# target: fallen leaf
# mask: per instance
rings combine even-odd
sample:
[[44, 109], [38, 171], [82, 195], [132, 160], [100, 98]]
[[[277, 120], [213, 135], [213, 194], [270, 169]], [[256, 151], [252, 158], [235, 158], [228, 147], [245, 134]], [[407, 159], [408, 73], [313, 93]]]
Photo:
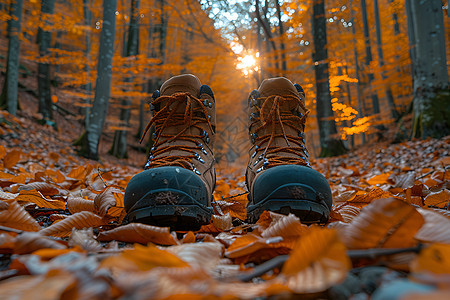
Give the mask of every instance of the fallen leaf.
[[80, 212], [72, 215], [67, 218], [60, 221], [48, 227], [41, 230], [40, 234], [48, 236], [63, 237], [69, 236], [72, 231], [72, 228], [80, 229], [94, 227], [98, 227], [107, 223], [103, 218], [91, 212], [86, 211], [84, 212]]
[[52, 184], [44, 182], [33, 182], [19, 187], [18, 191], [30, 191], [35, 190], [46, 196], [53, 196], [59, 194], [59, 191], [57, 187]]
[[7, 202], [8, 204], [8, 208], [0, 211], [0, 225], [21, 230], [28, 231], [39, 231], [41, 228], [37, 221], [15, 201], [12, 200]]
[[445, 243], [450, 244], [450, 219], [434, 211], [428, 209], [424, 209], [420, 208], [418, 211], [423, 217], [425, 221], [424, 225], [420, 229], [416, 234], [415, 238], [422, 242], [435, 243]]
[[163, 245], [176, 245], [179, 243], [170, 233], [170, 227], [159, 227], [137, 223], [132, 223], [107, 231], [101, 232], [97, 239], [100, 241], [110, 241], [114, 240], [131, 243], [137, 243], [146, 244], [150, 242]]
[[78, 213], [76, 212], [89, 211], [94, 212], [95, 208], [94, 201], [92, 200], [88, 200], [81, 197], [76, 197], [70, 196], [67, 200], [67, 207], [70, 213], [73, 214]]
[[36, 232], [25, 232], [19, 235], [18, 234], [15, 244], [14, 249], [14, 253], [19, 254], [26, 254], [31, 253], [37, 250], [45, 248], [56, 249], [66, 249], [66, 246], [51, 239]]
[[40, 207], [53, 209], [57, 209], [64, 210], [66, 206], [65, 202], [57, 200], [48, 199], [46, 198], [36, 190], [21, 190], [15, 200], [20, 203], [25, 202], [30, 202], [35, 204]]
[[420, 254], [418, 256], [411, 264], [411, 271], [417, 273], [426, 272], [430, 272], [436, 274], [446, 275], [450, 274], [450, 256], [448, 255], [450, 252], [450, 244], [443, 244], [435, 243], [426, 248], [421, 250]]
[[18, 150], [12, 150], [8, 152], [7, 153], [3, 159], [3, 164], [6, 169], [10, 169], [14, 167], [20, 160], [21, 159], [22, 151]]
[[394, 198], [378, 199], [362, 209], [360, 214], [354, 218], [349, 225], [338, 229], [338, 231], [342, 237], [345, 245], [351, 249], [384, 248], [395, 248], [412, 247], [417, 243], [414, 237], [416, 233], [424, 223], [424, 219], [414, 207]]
[[450, 192], [447, 188], [438, 192], [428, 194], [424, 199], [424, 204], [427, 206], [431, 206], [435, 207], [442, 208], [449, 206], [450, 200]]

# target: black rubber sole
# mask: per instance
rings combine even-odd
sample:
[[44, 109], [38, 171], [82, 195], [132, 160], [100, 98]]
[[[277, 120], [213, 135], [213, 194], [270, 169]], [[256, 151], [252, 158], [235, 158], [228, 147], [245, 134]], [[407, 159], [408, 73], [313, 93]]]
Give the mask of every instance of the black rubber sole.
[[203, 225], [209, 224], [213, 213], [213, 209], [196, 203], [192, 198], [181, 195], [173, 191], [160, 191], [147, 194], [142, 198], [136, 202], [127, 215], [129, 222], [134, 222], [163, 227], [169, 227], [173, 230], [198, 230]]
[[311, 224], [315, 223], [322, 224], [328, 221], [330, 214], [330, 210], [326, 205], [308, 200], [294, 199], [269, 199], [263, 202], [253, 205], [249, 205], [247, 208], [247, 218], [249, 223], [256, 223], [260, 215], [265, 211], [270, 211], [286, 215], [293, 214], [300, 218], [301, 223], [307, 224]]

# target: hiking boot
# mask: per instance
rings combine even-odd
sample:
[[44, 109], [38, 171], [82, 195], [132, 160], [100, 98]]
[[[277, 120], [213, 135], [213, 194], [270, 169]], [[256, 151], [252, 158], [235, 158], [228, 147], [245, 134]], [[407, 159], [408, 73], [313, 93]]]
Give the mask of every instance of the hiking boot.
[[149, 104], [154, 116], [146, 127], [142, 140], [148, 130], [154, 125], [153, 144], [144, 171], [134, 176], [130, 181], [126, 189], [124, 202], [129, 221], [161, 226], [169, 226], [174, 229], [181, 230], [196, 230], [203, 224], [209, 224], [212, 214], [211, 201], [216, 179], [214, 164], [213, 149], [215, 137], [215, 101], [213, 92], [209, 86], [201, 84], [198, 78], [193, 75], [187, 74], [173, 77], [165, 82], [161, 87], [160, 91], [155, 91]]
[[246, 173], [246, 182], [249, 192], [249, 204], [247, 208], [248, 220], [253, 223], [257, 220], [262, 212], [266, 210], [284, 214], [292, 213], [298, 216], [303, 223], [325, 223], [329, 218], [332, 202], [332, 197], [329, 185], [323, 175], [311, 168], [307, 149], [305, 145], [305, 137], [304, 132], [306, 118], [309, 112], [304, 105], [304, 92], [299, 84], [293, 85], [287, 78], [279, 77], [264, 80], [258, 90], [253, 90], [248, 97], [249, 111], [249, 133], [252, 146], [249, 152], [250, 158]]

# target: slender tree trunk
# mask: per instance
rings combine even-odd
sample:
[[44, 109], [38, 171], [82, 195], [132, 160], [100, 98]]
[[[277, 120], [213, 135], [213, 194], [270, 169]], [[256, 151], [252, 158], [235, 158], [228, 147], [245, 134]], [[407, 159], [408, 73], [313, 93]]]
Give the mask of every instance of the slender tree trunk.
[[[383, 69], [384, 63], [384, 58], [382, 46], [381, 28], [380, 23], [379, 11], [378, 0], [373, 0], [374, 8], [374, 14], [376, 29], [377, 49], [378, 53], [378, 57], [379, 67]], [[398, 117], [398, 113], [396, 109], [394, 100], [391, 87], [389, 83], [386, 80], [385, 72], [382, 70], [381, 75], [385, 88], [385, 92], [387, 100], [391, 113], [392, 118], [397, 119]]]
[[321, 157], [338, 155], [347, 152], [341, 140], [337, 138], [337, 131], [331, 104], [331, 98], [329, 85], [328, 60], [325, 9], [324, 0], [313, 0], [313, 6], [312, 27], [314, 43], [314, 49], [313, 60], [315, 63], [315, 75], [317, 92], [316, 103], [317, 118], [320, 136]]
[[370, 41], [370, 36], [368, 22], [367, 13], [366, 0], [361, 0], [361, 8], [364, 31], [364, 34], [366, 50], [366, 58], [365, 63], [368, 70], [368, 84], [370, 89], [372, 101], [372, 106], [373, 114], [378, 114], [380, 111], [379, 106], [379, 102], [377, 93], [373, 91], [371, 87], [371, 83], [374, 79], [374, 74], [370, 70], [370, 64], [372, 60], [372, 57]]
[[442, 3], [440, 0], [430, 0], [426, 1], [418, 0], [411, 0], [411, 8], [409, 17], [413, 27], [415, 42], [414, 79], [414, 97], [413, 101], [414, 107], [413, 137], [434, 137], [438, 138], [450, 134], [450, 101], [449, 80], [447, 68], [445, 40], [445, 29], [443, 20]]
[[268, 42], [271, 46], [271, 47], [275, 54], [275, 67], [278, 73], [280, 69], [279, 67], [278, 54], [278, 50], [274, 41], [273, 38], [272, 34], [270, 30], [270, 26], [269, 21], [268, 23], [265, 17], [263, 20], [259, 7], [259, 0], [255, 0], [255, 9], [256, 17], [258, 21], [261, 25], [266, 36], [267, 43]]
[[[359, 64], [359, 58], [357, 50], [356, 33], [355, 29], [355, 25], [354, 24], [352, 25], [353, 43], [354, 58], [355, 64], [355, 70], [357, 82], [356, 85], [357, 90], [358, 112], [358, 117], [360, 118], [364, 117], [364, 113], [366, 110], [365, 106], [365, 102], [362, 100], [361, 85], [361, 80]], [[362, 144], [365, 144], [366, 140], [365, 135], [365, 133], [362, 133]]]
[[[50, 63], [42, 62], [38, 64], [38, 91], [39, 107], [39, 111], [42, 115], [44, 120], [49, 124], [54, 124], [53, 119], [53, 113], [51, 97], [51, 88], [50, 67]], [[39, 54], [41, 59], [46, 57], [49, 53], [49, 49], [51, 41], [51, 32], [40, 28], [38, 33], [39, 41]], [[54, 8], [55, 0], [42, 0], [41, 5], [41, 14], [50, 15], [54, 13]], [[51, 26], [50, 22], [47, 17], [46, 26]]]
[[416, 37], [415, 28], [412, 15], [413, 14], [411, 5], [412, 5], [410, 0], [405, 0], [405, 8], [407, 16], [408, 37], [409, 41], [409, 51], [411, 62], [412, 85], [414, 86], [414, 69], [416, 58], [416, 48], [415, 50], [416, 42]]
[[4, 85], [0, 99], [0, 108], [7, 108], [10, 114], [16, 115], [18, 104], [18, 79], [19, 67], [20, 45], [21, 22], [23, 1], [21, 0], [16, 0], [10, 3], [10, 14], [14, 17], [9, 21], [8, 28], [9, 40], [6, 75], [4, 81]]
[[[347, 98], [347, 105], [351, 107], [352, 105], [351, 90], [349, 82], [347, 80], [346, 84]], [[353, 150], [354, 146], [354, 135], [351, 135], [350, 138], [350, 146]], [[346, 73], [348, 77], [348, 68], [346, 65]], [[350, 122], [351, 124], [351, 121]]]
[[[138, 54], [139, 46], [139, 16], [140, 0], [132, 0], [131, 4], [130, 21], [128, 33], [128, 40], [126, 49], [125, 54], [126, 57], [131, 56], [135, 56]], [[115, 133], [112, 147], [110, 151], [111, 154], [119, 158], [127, 158], [127, 130], [119, 130], [114, 132]], [[128, 129], [131, 112], [132, 101], [127, 99], [122, 99], [121, 102], [120, 119], [122, 127], [127, 127]], [[125, 82], [132, 82], [134, 78], [126, 78]]]
[[259, 54], [260, 62], [259, 78], [259, 82], [263, 82], [262, 81], [264, 78], [264, 74], [265, 66], [264, 61], [265, 63], [265, 55], [263, 55], [262, 41], [261, 30], [261, 26], [259, 22], [256, 22], [257, 38], [257, 46]]
[[117, 8], [117, 0], [103, 0], [103, 26], [100, 37], [100, 44], [98, 57], [97, 76], [95, 93], [93, 106], [90, 112], [89, 123], [86, 127], [86, 140], [87, 142], [86, 153], [83, 154], [92, 159], [98, 159], [98, 148], [108, 108], [109, 100], [111, 91], [112, 61], [114, 53], [115, 28], [116, 22], [116, 17], [115, 13]]
[[285, 72], [287, 71], [287, 66], [285, 50], [284, 37], [284, 32], [283, 23], [281, 19], [281, 10], [279, 2], [279, 0], [276, 0], [277, 17], [279, 22], [279, 31], [280, 41], [281, 57], [282, 75], [285, 76]]
[[[85, 70], [86, 74], [87, 82], [84, 87], [86, 94], [86, 99], [85, 101], [87, 105], [84, 107], [84, 111], [85, 121], [86, 127], [89, 123], [89, 119], [90, 107], [91, 102], [90, 100], [90, 96], [92, 89], [92, 84], [90, 81], [90, 71], [91, 53], [90, 55], [91, 49], [91, 40], [90, 31], [87, 31], [85, 38], [86, 46], [85, 51], [86, 61]], [[91, 27], [92, 17], [92, 13], [90, 9], [90, 0], [83, 0], [83, 7], [85, 26], [89, 28]]]

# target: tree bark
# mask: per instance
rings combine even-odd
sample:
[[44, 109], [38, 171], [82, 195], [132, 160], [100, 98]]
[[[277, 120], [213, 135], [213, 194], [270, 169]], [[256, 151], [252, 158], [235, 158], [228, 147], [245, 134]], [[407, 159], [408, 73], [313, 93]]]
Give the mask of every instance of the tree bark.
[[[140, 0], [132, 0], [131, 4], [130, 21], [128, 33], [128, 40], [126, 49], [125, 54], [126, 57], [132, 56], [136, 56], [138, 54], [139, 46], [139, 17]], [[112, 147], [110, 151], [111, 154], [119, 158], [127, 158], [127, 130], [116, 130], [115, 133]], [[128, 128], [131, 112], [131, 108], [132, 104], [131, 100], [125, 99], [121, 99], [121, 105], [120, 116], [121, 126]], [[132, 82], [134, 78], [130, 77], [125, 79], [126, 82]]]
[[415, 43], [414, 78], [414, 96], [413, 100], [414, 112], [413, 137], [422, 137], [420, 138], [433, 137], [438, 138], [450, 134], [450, 104], [449, 80], [447, 68], [445, 42], [445, 29], [443, 20], [442, 3], [440, 0], [430, 0], [426, 1], [418, 0], [411, 0], [411, 8], [409, 17], [413, 27]]
[[279, 22], [279, 31], [280, 41], [281, 57], [282, 75], [285, 76], [285, 72], [287, 71], [287, 66], [285, 50], [284, 37], [284, 32], [283, 23], [281, 19], [281, 10], [279, 2], [279, 0], [276, 0], [277, 17]]
[[[383, 69], [384, 63], [384, 58], [382, 46], [381, 28], [380, 24], [379, 9], [378, 0], [373, 0], [374, 8], [374, 14], [376, 29], [376, 33], [377, 47], [379, 67]], [[386, 97], [391, 113], [392, 118], [396, 120], [399, 115], [396, 108], [392, 92], [391, 86], [386, 80], [385, 72], [381, 70], [381, 76], [384, 83]]]
[[337, 138], [337, 131], [331, 104], [331, 98], [329, 84], [327, 41], [326, 28], [325, 9], [324, 0], [313, 0], [313, 7], [312, 26], [314, 45], [313, 61], [315, 62], [315, 74], [317, 94], [316, 99], [316, 108], [320, 139], [321, 152], [319, 156], [323, 157], [328, 156], [333, 156], [345, 153], [346, 150], [341, 140]]
[[[53, 113], [51, 97], [51, 88], [50, 67], [49, 63], [42, 62], [38, 64], [38, 93], [39, 107], [38, 111], [42, 114], [44, 120], [49, 124], [55, 125], [53, 121]], [[39, 28], [38, 38], [39, 37], [38, 43], [39, 45], [39, 55], [41, 59], [46, 57], [49, 53], [49, 49], [51, 41], [51, 32], [43, 29]], [[41, 14], [50, 15], [54, 13], [55, 0], [42, 0], [41, 5]], [[46, 26], [51, 26], [50, 22], [47, 17]]]
[[261, 13], [259, 7], [259, 0], [255, 0], [255, 9], [256, 17], [258, 21], [261, 25], [266, 36], [267, 41], [271, 46], [271, 47], [275, 54], [275, 67], [278, 73], [279, 70], [278, 53], [278, 51], [277, 47], [273, 39], [273, 37], [269, 26], [270, 26], [269, 22], [264, 22], [267, 20], [262, 18]]
[[370, 36], [368, 22], [367, 13], [366, 0], [361, 0], [361, 8], [364, 31], [364, 34], [366, 50], [366, 58], [365, 63], [368, 70], [368, 83], [371, 95], [372, 103], [372, 108], [373, 114], [378, 114], [380, 111], [379, 106], [379, 102], [377, 93], [372, 90], [371, 85], [372, 80], [373, 82], [374, 76], [370, 69], [370, 64], [372, 60], [372, 57], [370, 41]]
[[9, 41], [8, 50], [6, 75], [4, 81], [4, 85], [0, 99], [0, 108], [5, 108], [6, 107], [9, 113], [16, 115], [18, 104], [18, 79], [19, 67], [20, 45], [21, 22], [23, 1], [21, 0], [16, 0], [10, 3], [10, 14], [14, 17], [9, 21], [8, 28]]
[[[90, 65], [91, 57], [90, 53], [91, 49], [91, 42], [90, 31], [87, 31], [85, 36], [86, 46], [85, 51], [86, 61], [85, 70], [87, 79], [87, 83], [85, 84], [84, 88], [86, 92], [86, 104], [89, 104], [84, 107], [85, 124], [88, 125], [89, 123], [90, 104], [91, 104], [90, 96], [92, 89], [92, 85], [90, 81]], [[92, 13], [90, 9], [90, 0], [83, 0], [83, 9], [85, 25], [89, 28], [91, 27], [92, 17]]]
[[107, 112], [111, 90], [112, 62], [114, 51], [116, 17], [115, 13], [117, 8], [117, 0], [103, 0], [103, 26], [100, 37], [100, 44], [98, 57], [97, 76], [94, 100], [89, 119], [89, 123], [86, 127], [87, 153], [83, 154], [92, 159], [98, 159], [98, 148]]

